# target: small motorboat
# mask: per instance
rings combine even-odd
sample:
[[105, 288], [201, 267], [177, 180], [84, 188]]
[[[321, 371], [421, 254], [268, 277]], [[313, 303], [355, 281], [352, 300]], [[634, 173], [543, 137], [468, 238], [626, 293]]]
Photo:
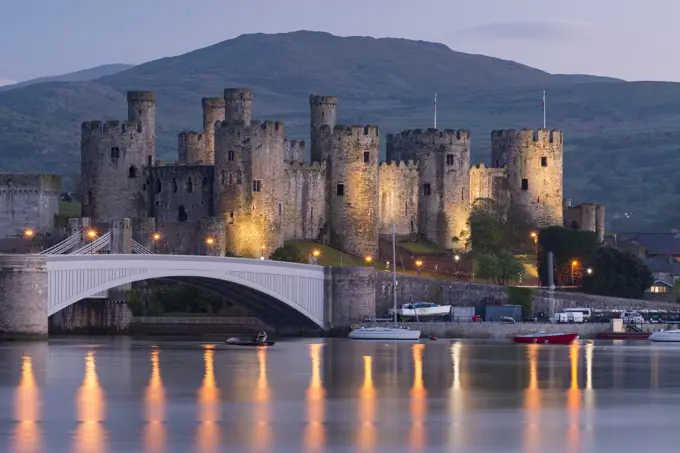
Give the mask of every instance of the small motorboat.
[[597, 338], [603, 340], [645, 340], [649, 338], [651, 334], [647, 332], [642, 332], [631, 331], [627, 332], [602, 332], [598, 334]]
[[421, 332], [420, 330], [395, 327], [360, 327], [349, 332], [349, 338], [353, 339], [376, 340], [417, 340], [421, 337]]
[[579, 338], [579, 335], [574, 333], [558, 333], [538, 332], [532, 334], [514, 336], [514, 341], [517, 343], [558, 344], [569, 344]]
[[680, 342], [680, 330], [671, 330], [667, 331], [661, 330], [653, 333], [649, 336], [649, 340], [655, 342]]
[[391, 309], [387, 310], [390, 316], [394, 316], [395, 310], [399, 318], [406, 320], [415, 320], [428, 319], [447, 316], [450, 315], [451, 309], [451, 305], [439, 305], [429, 302], [412, 302], [403, 305], [397, 310]]
[[226, 344], [240, 346], [272, 346], [276, 343], [273, 341], [267, 341], [267, 334], [262, 330], [255, 338], [249, 337], [234, 337], [228, 338], [225, 342]]

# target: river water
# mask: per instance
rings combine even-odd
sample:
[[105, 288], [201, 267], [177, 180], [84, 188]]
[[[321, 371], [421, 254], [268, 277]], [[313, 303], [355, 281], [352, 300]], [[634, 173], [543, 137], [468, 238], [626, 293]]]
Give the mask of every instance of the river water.
[[119, 338], [105, 339], [52, 340], [48, 343], [0, 343], [0, 452], [48, 452], [119, 453], [142, 452], [408, 452], [625, 452], [677, 446], [680, 404], [680, 346], [666, 345], [584, 342], [570, 346], [531, 345], [443, 340], [417, 343], [365, 342], [342, 339], [279, 342], [271, 349], [255, 349], [195, 342], [143, 341]]

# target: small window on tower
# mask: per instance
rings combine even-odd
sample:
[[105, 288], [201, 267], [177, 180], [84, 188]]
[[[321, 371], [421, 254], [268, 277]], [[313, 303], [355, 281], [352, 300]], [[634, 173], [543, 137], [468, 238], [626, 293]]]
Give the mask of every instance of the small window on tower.
[[364, 161], [365, 163], [369, 163], [370, 161], [370, 153], [368, 152], [364, 152]]
[[282, 205], [280, 202], [278, 205], [278, 215], [281, 216], [282, 214]]
[[230, 150], [229, 152], [228, 150], [228, 161], [230, 161], [230, 162], [235, 160], [235, 155], [234, 151]]
[[193, 191], [193, 183], [191, 178], [188, 178], [186, 182], [185, 187], [187, 193], [192, 193]]
[[261, 181], [259, 180], [253, 180], [253, 185], [252, 183], [253, 191], [254, 192], [260, 192], [261, 190]]
[[137, 171], [135, 166], [130, 166], [129, 169], [129, 178], [136, 178], [137, 174]]
[[344, 196], [344, 184], [340, 183], [338, 184], [337, 185], [337, 196]]
[[172, 182], [172, 191], [173, 193], [177, 193], [178, 191], [178, 185], [176, 179], [173, 179]]
[[161, 193], [162, 189], [162, 185], [160, 180], [158, 178], [155, 183], [156, 194], [157, 193]]
[[120, 157], [120, 149], [117, 147], [112, 147], [111, 150], [111, 160], [113, 161], [117, 161]]
[[541, 166], [543, 167], [547, 167], [548, 165], [547, 157], [541, 157]]
[[454, 161], [454, 157], [453, 154], [447, 154], [446, 157], [446, 165], [450, 166], [453, 165]]
[[423, 183], [423, 195], [426, 196], [430, 196], [431, 194], [431, 187], [429, 183], [425, 183], [424, 185]]
[[528, 179], [522, 179], [521, 182], [521, 190], [525, 191], [528, 190]]

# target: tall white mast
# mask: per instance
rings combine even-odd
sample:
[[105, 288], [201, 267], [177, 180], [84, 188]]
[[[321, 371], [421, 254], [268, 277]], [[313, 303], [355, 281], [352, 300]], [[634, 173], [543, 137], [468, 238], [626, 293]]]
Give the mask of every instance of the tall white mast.
[[547, 91], [543, 90], [542, 111], [543, 109], [543, 128], [546, 129], [547, 129], [546, 124], [546, 92]]
[[437, 93], [435, 93], [434, 98], [434, 129], [437, 129]]
[[396, 271], [397, 267], [396, 262], [396, 240], [395, 229], [395, 225], [393, 222], [392, 227], [392, 238], [393, 260], [393, 293], [394, 315], [394, 322], [395, 328], [397, 325], [397, 284]]

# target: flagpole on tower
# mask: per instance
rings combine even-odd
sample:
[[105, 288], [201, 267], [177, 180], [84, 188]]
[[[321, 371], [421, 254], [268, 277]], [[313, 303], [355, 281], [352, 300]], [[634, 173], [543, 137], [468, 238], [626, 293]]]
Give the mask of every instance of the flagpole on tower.
[[437, 129], [437, 93], [435, 93], [434, 98], [434, 129]]
[[542, 111], [543, 109], [543, 128], [546, 129], [547, 129], [546, 124], [546, 92], [547, 91], [543, 90]]

